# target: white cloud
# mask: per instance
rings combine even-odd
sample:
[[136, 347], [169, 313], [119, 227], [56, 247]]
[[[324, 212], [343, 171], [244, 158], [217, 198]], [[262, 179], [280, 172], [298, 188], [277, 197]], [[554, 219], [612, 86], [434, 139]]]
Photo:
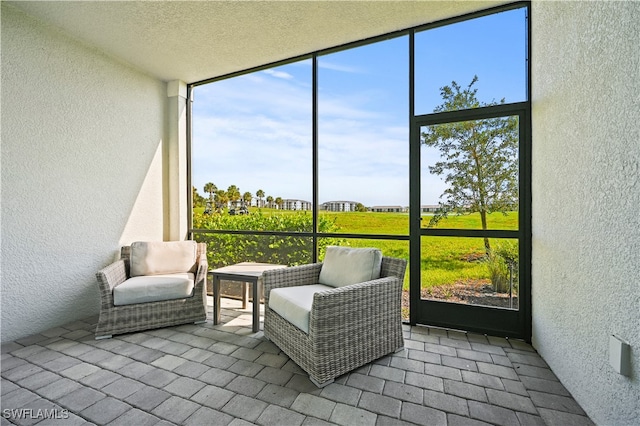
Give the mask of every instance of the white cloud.
[[322, 58], [318, 59], [318, 67], [324, 69], [348, 73], [361, 74], [365, 72], [363, 70], [356, 67], [348, 66], [330, 62]]
[[293, 79], [292, 75], [286, 72], [278, 71], [271, 69], [267, 69], [269, 70], [264, 70], [263, 72], [274, 77], [284, 79], [286, 80]]

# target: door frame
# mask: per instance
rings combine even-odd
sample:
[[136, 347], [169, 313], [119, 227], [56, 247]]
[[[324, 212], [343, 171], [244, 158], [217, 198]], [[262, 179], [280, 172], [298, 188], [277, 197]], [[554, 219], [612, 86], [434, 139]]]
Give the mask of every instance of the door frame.
[[[412, 116], [410, 128], [410, 317], [410, 325], [422, 324], [499, 336], [519, 338], [531, 342], [531, 126], [529, 101], [473, 109]], [[519, 116], [519, 221], [518, 230], [443, 229], [421, 228], [421, 151], [420, 130], [422, 126], [455, 122], [493, 118], [507, 116]], [[482, 237], [519, 239], [519, 306], [518, 310], [421, 299], [421, 240], [422, 236], [445, 237]]]

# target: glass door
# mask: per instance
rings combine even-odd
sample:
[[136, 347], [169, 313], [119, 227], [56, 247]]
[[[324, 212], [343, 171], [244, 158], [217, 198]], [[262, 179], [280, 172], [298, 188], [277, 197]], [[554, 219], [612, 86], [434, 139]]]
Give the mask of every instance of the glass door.
[[411, 322], [520, 338], [529, 339], [529, 238], [525, 237], [529, 229], [530, 215], [527, 202], [522, 200], [521, 194], [528, 194], [529, 178], [527, 132], [528, 117], [525, 102], [416, 117], [412, 131], [414, 153], [419, 154], [415, 162], [412, 192], [419, 193], [413, 199], [411, 218], [417, 237], [412, 238], [411, 265]]

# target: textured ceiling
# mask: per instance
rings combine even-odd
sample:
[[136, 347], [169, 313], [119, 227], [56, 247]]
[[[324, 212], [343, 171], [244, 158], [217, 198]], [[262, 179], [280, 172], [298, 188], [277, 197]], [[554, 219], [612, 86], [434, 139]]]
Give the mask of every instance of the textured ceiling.
[[100, 1], [3, 1], [81, 41], [158, 78], [166, 81], [178, 79], [190, 83], [250, 68], [367, 38], [495, 6], [506, 1], [216, 1], [140, 1], [122, 2]]

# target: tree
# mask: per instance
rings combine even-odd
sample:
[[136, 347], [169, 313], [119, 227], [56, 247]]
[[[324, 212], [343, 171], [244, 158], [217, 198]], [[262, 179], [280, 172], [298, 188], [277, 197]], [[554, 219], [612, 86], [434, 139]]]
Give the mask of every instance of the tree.
[[204, 207], [206, 202], [205, 203], [205, 198], [201, 196], [198, 192], [197, 188], [194, 185], [192, 188], [192, 203], [193, 207]]
[[261, 189], [259, 189], [256, 193], [256, 197], [259, 199], [257, 207], [263, 207], [262, 204], [262, 199], [264, 198], [265, 194], [265, 192]]
[[[441, 155], [440, 160], [428, 168], [431, 174], [445, 176], [444, 182], [449, 186], [440, 197], [440, 211], [431, 218], [430, 227], [451, 212], [458, 214], [468, 214], [479, 211], [483, 230], [487, 230], [487, 215], [493, 212], [500, 212], [504, 214], [518, 208], [518, 117], [500, 117], [478, 120], [447, 123], [429, 126], [421, 135], [422, 143], [427, 146], [437, 148]], [[472, 87], [479, 79], [475, 75], [470, 84], [464, 90], [454, 80], [450, 86], [445, 86], [440, 89], [444, 102], [435, 108], [433, 112], [440, 112], [476, 108], [497, 105], [495, 101], [488, 103], [481, 102], [475, 97], [478, 89]], [[491, 250], [489, 239], [484, 237], [485, 251], [489, 254]], [[499, 103], [505, 103], [503, 98]]]
[[283, 199], [280, 197], [276, 197], [275, 200], [275, 204], [279, 207], [277, 208], [282, 209]]
[[252, 198], [253, 198], [251, 193], [247, 191], [242, 196], [243, 205], [248, 206], [250, 206]]
[[213, 202], [214, 196], [214, 194], [217, 190], [217, 188], [215, 184], [211, 182], [209, 182], [205, 184], [204, 188], [204, 192], [209, 193], [209, 199], [212, 203]]
[[274, 198], [270, 195], [266, 197], [266, 200], [268, 204], [269, 208], [273, 207], [272, 206], [272, 202], [273, 204]]
[[223, 208], [227, 206], [229, 199], [228, 194], [223, 190], [219, 190], [215, 192], [216, 205], [216, 209], [220, 212], [221, 212]]
[[367, 208], [361, 203], [357, 203], [356, 205], [356, 209], [354, 209], [358, 212], [366, 212], [367, 210]]
[[240, 190], [236, 185], [231, 185], [227, 190], [227, 195], [232, 204], [232, 206], [235, 206], [237, 202], [241, 199]]

